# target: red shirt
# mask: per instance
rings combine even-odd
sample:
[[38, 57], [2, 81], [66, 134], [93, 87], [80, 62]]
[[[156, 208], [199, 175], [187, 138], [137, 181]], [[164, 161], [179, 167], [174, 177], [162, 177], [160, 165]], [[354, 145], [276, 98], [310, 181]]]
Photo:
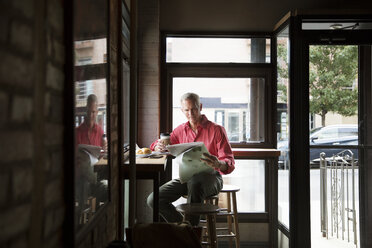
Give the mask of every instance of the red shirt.
[[[192, 130], [188, 122], [182, 124], [177, 127], [173, 131], [170, 136], [170, 140], [171, 144], [187, 143], [192, 142], [203, 142], [210, 153], [218, 158], [218, 159], [227, 163], [228, 169], [223, 172], [217, 169], [221, 174], [228, 174], [232, 172], [235, 168], [235, 163], [231, 147], [229, 142], [227, 136], [225, 129], [221, 126], [208, 120], [205, 115], [202, 115], [202, 119], [200, 124], [197, 128], [199, 132], [197, 134]], [[157, 140], [150, 147], [153, 151], [157, 143]]]
[[101, 127], [96, 122], [91, 130], [90, 135], [88, 135], [89, 131], [89, 127], [87, 123], [84, 121], [80, 126], [76, 128], [76, 136], [77, 144], [84, 144], [98, 146], [103, 146], [102, 141], [103, 131]]

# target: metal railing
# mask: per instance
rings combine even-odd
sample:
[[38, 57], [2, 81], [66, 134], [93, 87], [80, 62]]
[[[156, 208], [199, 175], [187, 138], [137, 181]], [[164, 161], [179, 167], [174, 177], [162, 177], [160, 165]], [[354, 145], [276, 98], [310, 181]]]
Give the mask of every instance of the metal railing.
[[[331, 157], [327, 158], [323, 152], [320, 155], [320, 193], [321, 229], [322, 235], [328, 239], [330, 235], [339, 239], [345, 240], [347, 234], [347, 241], [349, 242], [353, 241], [356, 247], [358, 247], [356, 208], [355, 205], [356, 190], [355, 185], [355, 173], [358, 168], [358, 163], [354, 158], [354, 154], [349, 150], [345, 150]], [[328, 208], [329, 197], [331, 206]], [[351, 231], [353, 235], [353, 240], [351, 240]], [[330, 208], [330, 217], [328, 214]], [[328, 194], [328, 190], [330, 190], [329, 196]]]

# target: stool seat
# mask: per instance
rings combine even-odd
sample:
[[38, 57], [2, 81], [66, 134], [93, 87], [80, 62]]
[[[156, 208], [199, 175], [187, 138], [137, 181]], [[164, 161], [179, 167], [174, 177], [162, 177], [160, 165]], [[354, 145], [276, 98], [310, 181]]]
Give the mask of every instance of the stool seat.
[[209, 242], [202, 242], [203, 245], [208, 245], [212, 248], [217, 248], [216, 224], [216, 215], [219, 211], [219, 210], [218, 206], [212, 204], [206, 203], [184, 203], [186, 204], [181, 204], [176, 206], [176, 210], [184, 214], [184, 221], [187, 214], [188, 215], [206, 215], [207, 219], [208, 238]]
[[240, 191], [240, 187], [233, 185], [223, 185], [223, 187], [220, 192], [236, 192]]
[[181, 204], [177, 206], [176, 205], [176, 210], [182, 213], [189, 214], [201, 215], [206, 214], [214, 214], [218, 213], [219, 209], [218, 206], [210, 204], [198, 203], [193, 203], [189, 204], [185, 203], [186, 204]]
[[[218, 194], [216, 195], [209, 196], [205, 198], [204, 203], [214, 204], [214, 205], [218, 206], [219, 197]], [[186, 199], [188, 198], [188, 195], [183, 195], [182, 197]]]

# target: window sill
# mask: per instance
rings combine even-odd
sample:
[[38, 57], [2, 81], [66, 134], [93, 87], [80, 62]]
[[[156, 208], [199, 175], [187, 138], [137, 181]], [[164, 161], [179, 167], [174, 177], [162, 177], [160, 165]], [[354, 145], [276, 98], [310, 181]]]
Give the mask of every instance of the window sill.
[[232, 150], [235, 158], [238, 159], [259, 159], [276, 158], [280, 155], [280, 151], [276, 149], [268, 148], [233, 148]]

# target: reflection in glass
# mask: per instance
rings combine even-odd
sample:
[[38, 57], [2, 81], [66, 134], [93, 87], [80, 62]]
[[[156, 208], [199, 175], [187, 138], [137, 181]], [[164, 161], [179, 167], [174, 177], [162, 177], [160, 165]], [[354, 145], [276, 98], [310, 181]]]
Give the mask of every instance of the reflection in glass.
[[[264, 92], [265, 86], [265, 80], [262, 78], [185, 78], [177, 77], [173, 79], [173, 128], [185, 122], [185, 118], [180, 108], [180, 99], [182, 95], [191, 90], [200, 96], [200, 101], [202, 105], [202, 112], [208, 119], [225, 127], [230, 142], [264, 142], [264, 108], [265, 96]], [[259, 95], [259, 97], [252, 97], [252, 95]]]
[[278, 141], [277, 146], [281, 153], [278, 160], [279, 169], [278, 174], [278, 220], [289, 229], [289, 170], [290, 166], [289, 155], [289, 110], [288, 105], [289, 101], [288, 97], [289, 83], [289, 50], [288, 27], [287, 27], [278, 35], [277, 42], [277, 118], [277, 137]]
[[[89, 1], [83, 0], [75, 3], [74, 34], [74, 68], [75, 108], [75, 151], [76, 155], [75, 166], [75, 229], [79, 230], [94, 217], [95, 213], [108, 201], [108, 165], [107, 154], [108, 150], [107, 141], [108, 124], [107, 119], [107, 33], [106, 1]], [[102, 20], [99, 22], [95, 21], [98, 19]]]

